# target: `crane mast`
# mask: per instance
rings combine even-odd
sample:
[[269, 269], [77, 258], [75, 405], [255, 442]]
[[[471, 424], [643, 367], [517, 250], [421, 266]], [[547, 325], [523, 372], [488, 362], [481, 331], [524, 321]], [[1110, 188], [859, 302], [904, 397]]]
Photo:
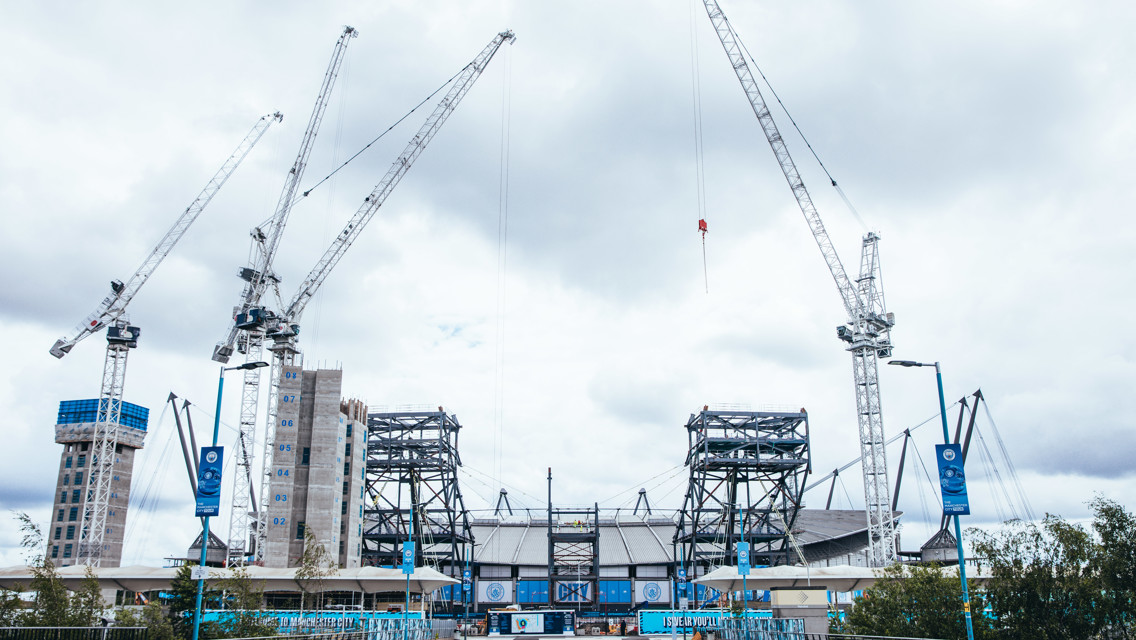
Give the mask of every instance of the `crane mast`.
[[129, 350], [137, 346], [140, 329], [130, 324], [125, 310], [134, 297], [267, 130], [273, 121], [279, 122], [283, 116], [278, 112], [261, 117], [192, 203], [183, 212], [132, 276], [125, 283], [117, 280], [111, 282], [112, 291], [76, 328], [71, 336], [58, 339], [49, 352], [54, 356], [62, 359], [78, 342], [107, 326], [107, 345], [97, 413], [93, 433], [91, 466], [86, 486], [77, 557], [81, 563], [100, 567], [119, 431], [123, 390]]
[[891, 352], [890, 329], [894, 324], [894, 315], [885, 312], [878, 260], [878, 235], [869, 232], [863, 239], [860, 275], [856, 282], [850, 280], [763, 98], [730, 24], [716, 0], [703, 0], [706, 11], [817, 244], [835, 282], [849, 319], [846, 324], [838, 327], [838, 337], [847, 343], [846, 350], [852, 353], [860, 444], [863, 461], [865, 500], [869, 538], [869, 562], [871, 566], [888, 566], [897, 560], [895, 530], [891, 508], [878, 380], [878, 357], [889, 357]]
[[[224, 363], [228, 362], [235, 348], [244, 354], [246, 362], [260, 361], [263, 355], [265, 310], [260, 302], [270, 286], [276, 291], [280, 280], [273, 271], [273, 263], [313, 147], [350, 40], [358, 36], [356, 29], [347, 25], [338, 39], [324, 76], [297, 155], [289, 171], [272, 218], [252, 230], [249, 263], [237, 273], [245, 282], [239, 301], [233, 311], [233, 320], [227, 337], [215, 347], [213, 360]], [[252, 528], [250, 519], [257, 510], [251, 478], [260, 389], [260, 369], [252, 368], [243, 371], [239, 429], [228, 538], [229, 560], [242, 565], [247, 559], [248, 537]]]
[[[276, 410], [275, 399], [282, 367], [293, 364], [299, 352], [296, 342], [300, 327], [299, 320], [304, 310], [333, 269], [425, 148], [481, 75], [502, 44], [515, 42], [515, 34], [507, 30], [498, 34], [458, 75], [450, 89], [388, 170], [385, 175], [363, 202], [303, 281], [284, 312], [278, 315], [267, 312], [267, 337], [274, 341], [270, 348], [273, 353], [270, 384], [268, 416], [264, 447], [264, 472], [262, 476], [261, 495], [267, 495], [272, 473], [270, 465], [275, 444]], [[256, 554], [257, 560], [262, 560], [268, 524], [267, 509], [261, 509], [258, 514]]]

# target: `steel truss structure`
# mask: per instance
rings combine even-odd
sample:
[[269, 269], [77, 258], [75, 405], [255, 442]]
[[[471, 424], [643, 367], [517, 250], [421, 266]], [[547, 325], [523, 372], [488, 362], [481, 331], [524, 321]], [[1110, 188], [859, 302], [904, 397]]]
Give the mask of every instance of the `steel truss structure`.
[[362, 564], [366, 566], [397, 566], [401, 561], [401, 546], [408, 538], [408, 526], [413, 518], [416, 566], [430, 566], [450, 575], [460, 575], [466, 546], [473, 543], [470, 521], [458, 483], [457, 471], [461, 463], [458, 447], [458, 437], [461, 427], [456, 417], [440, 408], [436, 411], [422, 412], [369, 413], [367, 446]]
[[548, 593], [550, 606], [554, 606], [559, 602], [591, 602], [595, 597], [597, 581], [599, 577], [599, 513], [598, 502], [591, 509], [571, 508], [553, 508], [550, 502], [548, 521], [548, 557], [550, 581]]
[[[789, 562], [791, 548], [789, 536], [802, 502], [806, 474], [811, 470], [807, 412], [718, 411], [705, 407], [701, 412], [691, 415], [686, 425], [689, 447], [685, 463], [690, 471], [688, 488], [678, 519], [674, 542], [680, 546], [686, 567], [703, 569], [734, 563], [734, 549], [738, 541], [750, 542], [752, 562], [758, 565], [774, 565]], [[687, 569], [692, 579], [699, 573], [696, 569]]]

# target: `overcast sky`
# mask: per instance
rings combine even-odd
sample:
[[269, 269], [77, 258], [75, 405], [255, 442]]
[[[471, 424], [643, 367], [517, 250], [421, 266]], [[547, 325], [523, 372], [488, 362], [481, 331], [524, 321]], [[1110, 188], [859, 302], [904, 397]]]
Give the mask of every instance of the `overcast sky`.
[[[641, 486], [657, 506], [678, 507], [685, 487], [686, 419], [706, 403], [808, 408], [816, 477], [859, 455], [850, 359], [833, 329], [845, 319], [836, 288], [699, 2], [574, 2], [190, 3], [6, 3], [0, 11], [0, 328], [11, 346], [0, 380], [9, 461], [0, 467], [0, 506], [48, 522], [60, 450], [52, 433], [59, 401], [98, 396], [105, 341], [92, 336], [59, 361], [47, 351], [106, 295], [110, 279], [127, 279], [260, 115], [279, 109], [286, 119], [272, 128], [134, 300], [130, 317], [145, 333], [130, 359], [124, 398], [152, 410], [147, 446], [136, 459], [134, 493], [150, 495], [151, 510], [132, 510], [124, 563], [153, 562], [185, 551], [197, 525], [165, 398], [172, 391], [202, 406], [194, 415], [203, 438], [211, 418], [218, 366], [209, 359], [241, 288], [235, 272], [247, 259], [249, 229], [271, 215], [334, 44], [345, 24], [357, 27], [304, 181], [306, 189], [450, 78], [505, 27], [516, 32], [323, 286], [303, 317], [304, 364], [344, 370], [344, 394], [377, 406], [443, 406], [460, 417], [466, 506], [485, 509], [504, 485], [517, 506], [540, 507], [549, 465], [557, 503], [630, 507]], [[1095, 492], [1136, 509], [1136, 344], [1131, 319], [1136, 285], [1134, 199], [1136, 8], [1125, 2], [731, 2], [722, 7], [808, 138], [880, 241], [887, 305], [896, 314], [896, 358], [942, 362], [948, 403], [981, 387], [991, 410], [977, 422], [994, 454], [996, 424], [1035, 512], [1083, 518]], [[295, 208], [276, 263], [288, 297], [433, 108], [433, 101]], [[848, 272], [856, 272], [863, 228], [844, 206], [781, 112], [773, 110]], [[933, 371], [881, 367], [885, 430], [889, 437], [938, 414]], [[939, 520], [935, 494], [919, 467], [910, 467], [900, 501], [904, 549], [918, 548]], [[972, 525], [988, 525], [1006, 516], [991, 469], [971, 453]], [[703, 284], [695, 103], [701, 103], [708, 293]], [[863, 508], [859, 470], [847, 471], [833, 506]], [[0, 516], [0, 566], [20, 562], [15, 524]], [[233, 445], [239, 394], [234, 376], [227, 392], [221, 443]], [[932, 472], [935, 421], [915, 433], [920, 456]], [[809, 507], [824, 507], [825, 488], [806, 495]], [[503, 261], [499, 228], [507, 217]], [[898, 442], [888, 454], [894, 476]]]

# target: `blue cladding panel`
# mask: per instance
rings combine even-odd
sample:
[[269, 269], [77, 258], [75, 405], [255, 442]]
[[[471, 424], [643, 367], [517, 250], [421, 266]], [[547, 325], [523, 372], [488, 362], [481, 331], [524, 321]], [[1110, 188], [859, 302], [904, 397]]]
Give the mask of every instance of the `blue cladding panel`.
[[598, 594], [600, 603], [630, 603], [632, 599], [631, 584], [631, 580], [599, 580]]
[[[99, 399], [60, 401], [57, 424], [67, 424], [92, 423], [97, 421], [99, 412]], [[149, 409], [144, 407], [127, 402], [122, 402], [120, 414], [120, 424], [145, 431], [147, 429]]]
[[548, 602], [548, 580], [519, 580], [517, 583], [517, 603], [522, 604], [535, 604]]

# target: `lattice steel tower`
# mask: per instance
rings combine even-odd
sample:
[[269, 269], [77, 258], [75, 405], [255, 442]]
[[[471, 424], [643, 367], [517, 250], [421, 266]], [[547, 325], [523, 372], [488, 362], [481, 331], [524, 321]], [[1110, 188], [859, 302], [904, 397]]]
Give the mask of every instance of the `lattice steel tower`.
[[750, 542], [752, 563], [771, 565], [787, 563], [791, 549], [788, 537], [801, 505], [805, 477], [811, 468], [807, 414], [803, 409], [799, 412], [768, 412], [704, 409], [692, 415], [685, 426], [688, 433], [689, 448], [685, 463], [690, 472], [688, 489], [680, 513], [674, 540], [682, 549], [689, 577], [698, 575], [695, 569], [734, 563], [734, 548], [739, 539]]
[[407, 540], [409, 519], [414, 518], [413, 534], [416, 545], [416, 565], [431, 566], [445, 573], [460, 575], [465, 545], [473, 543], [469, 519], [458, 483], [457, 471], [461, 463], [458, 451], [458, 437], [461, 427], [456, 417], [439, 407], [437, 411], [369, 413], [367, 446], [362, 564], [376, 566], [396, 566], [400, 563], [402, 543]]

